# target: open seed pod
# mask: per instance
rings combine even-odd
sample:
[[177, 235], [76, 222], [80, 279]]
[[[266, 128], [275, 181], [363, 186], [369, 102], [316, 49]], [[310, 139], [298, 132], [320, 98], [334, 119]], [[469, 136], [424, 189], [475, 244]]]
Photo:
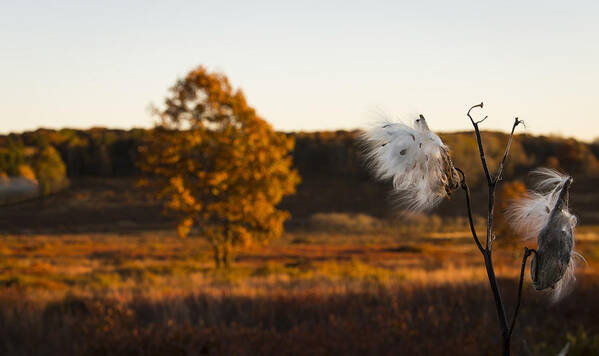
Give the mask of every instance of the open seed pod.
[[460, 185], [460, 176], [453, 164], [447, 147], [436, 134], [430, 130], [424, 118], [421, 114], [411, 127], [402, 123], [383, 122], [376, 125], [371, 129], [363, 133], [362, 139], [366, 146], [366, 156], [378, 178], [383, 179], [392, 179], [394, 190], [402, 206], [408, 211], [417, 212], [428, 210], [439, 204], [444, 198], [448, 198]]
[[572, 178], [549, 169], [542, 169], [534, 172], [542, 178], [536, 186], [537, 191], [528, 193], [528, 197], [516, 202], [512, 208], [512, 221], [516, 230], [524, 234], [529, 238], [536, 236], [538, 246], [531, 262], [531, 277], [536, 290], [549, 290], [554, 300], [558, 300], [568, 292], [575, 279], [574, 274], [575, 263], [574, 257], [578, 255], [574, 250], [574, 230], [577, 219], [568, 209], [569, 190], [572, 183]]

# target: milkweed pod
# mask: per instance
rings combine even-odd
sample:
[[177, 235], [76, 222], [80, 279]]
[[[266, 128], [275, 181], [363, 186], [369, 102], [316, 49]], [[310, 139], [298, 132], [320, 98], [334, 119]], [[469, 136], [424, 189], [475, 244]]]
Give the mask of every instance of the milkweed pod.
[[561, 299], [571, 288], [574, 282], [575, 256], [581, 256], [574, 251], [576, 218], [568, 209], [569, 190], [573, 181], [571, 177], [548, 169], [541, 169], [533, 172], [543, 178], [537, 183], [535, 192], [529, 192], [529, 196], [517, 202], [512, 209], [512, 218], [515, 228], [530, 237], [536, 235], [537, 239], [537, 248], [531, 262], [531, 276], [535, 289], [549, 291], [554, 301]]
[[460, 176], [453, 164], [448, 148], [435, 133], [430, 130], [424, 117], [420, 115], [411, 126], [401, 123], [381, 122], [362, 134], [362, 140], [365, 144], [366, 148], [365, 156], [369, 161], [371, 168], [379, 179], [392, 179], [393, 187], [401, 206], [412, 212], [419, 212], [428, 210], [439, 204], [444, 198], [448, 198], [460, 185]]

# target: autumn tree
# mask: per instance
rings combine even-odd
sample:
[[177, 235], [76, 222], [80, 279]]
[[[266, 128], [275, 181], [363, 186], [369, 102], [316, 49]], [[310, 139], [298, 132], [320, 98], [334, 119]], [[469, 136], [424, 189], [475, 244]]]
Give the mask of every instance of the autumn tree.
[[299, 175], [292, 167], [291, 152], [294, 146], [294, 139], [276, 131], [249, 106], [242, 91], [233, 89], [225, 75], [209, 72], [201, 65], [171, 87], [163, 108], [154, 110], [159, 119], [151, 133], [139, 149], [139, 166], [144, 175], [143, 183], [153, 187], [157, 197], [164, 201], [166, 208], [178, 216], [178, 234], [183, 237], [193, 234], [206, 239], [213, 246], [215, 267], [230, 267], [235, 246], [266, 242], [281, 235], [284, 221], [289, 216], [288, 212], [275, 209], [277, 205], [285, 195], [293, 193], [299, 181]]
[[68, 179], [66, 175], [66, 168], [58, 152], [51, 145], [47, 145], [44, 147], [40, 147], [34, 158], [33, 166], [39, 186], [39, 194], [45, 196], [60, 190], [68, 185]]

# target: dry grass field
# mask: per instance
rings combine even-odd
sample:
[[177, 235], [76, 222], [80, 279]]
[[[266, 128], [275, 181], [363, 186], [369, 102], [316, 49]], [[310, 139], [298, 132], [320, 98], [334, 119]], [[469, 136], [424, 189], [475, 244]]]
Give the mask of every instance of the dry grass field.
[[[481, 258], [462, 219], [423, 217], [406, 224], [389, 222], [363, 214], [321, 212], [294, 219], [281, 239], [264, 246], [249, 246], [237, 252], [233, 269], [227, 273], [214, 271], [210, 246], [201, 239], [176, 237], [173, 220], [161, 214], [160, 206], [148, 202], [130, 181], [111, 179], [75, 180], [69, 189], [47, 198], [0, 208], [0, 355], [418, 355], [497, 355], [500, 345], [497, 318]], [[599, 353], [598, 297], [599, 293], [599, 226], [579, 226], [576, 247], [589, 261], [578, 269], [575, 291], [559, 304], [551, 305], [546, 297], [533, 291], [527, 276], [521, 311], [512, 343], [515, 355], [555, 355], [569, 340], [571, 347], [569, 355], [591, 355]], [[513, 309], [522, 251], [504, 246], [498, 239], [495, 257], [500, 286], [505, 295], [508, 312]]]
[[[0, 238], [0, 353], [7, 355], [123, 354], [254, 355], [266, 354], [289, 355], [429, 355], [443, 353], [466, 355], [496, 354], [499, 344], [495, 313], [481, 260], [467, 232], [421, 234], [413, 237], [383, 229], [379, 232], [334, 232], [324, 229], [292, 231], [267, 247], [249, 247], [239, 252], [233, 270], [227, 273], [214, 271], [209, 248], [201, 239], [178, 239], [170, 230], [131, 233], [9, 234]], [[587, 258], [590, 264], [579, 269], [577, 286], [572, 295], [557, 305], [550, 305], [545, 297], [534, 292], [529, 284], [525, 285], [524, 301], [513, 343], [516, 354], [555, 354], [569, 339], [578, 354], [597, 354], [599, 340], [598, 307], [599, 278], [592, 265], [599, 260], [599, 228], [581, 227], [578, 237], [578, 248]], [[510, 311], [514, 301], [521, 251], [500, 248], [496, 254], [497, 271]]]

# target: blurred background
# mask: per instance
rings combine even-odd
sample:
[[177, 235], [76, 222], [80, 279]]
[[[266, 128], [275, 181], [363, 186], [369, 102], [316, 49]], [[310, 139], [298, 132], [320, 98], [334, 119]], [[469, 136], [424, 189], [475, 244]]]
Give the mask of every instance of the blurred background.
[[517, 129], [497, 196], [495, 215], [495, 265], [509, 315], [514, 305], [523, 247], [527, 245], [510, 227], [504, 210], [531, 186], [530, 171], [542, 165], [574, 176], [569, 205], [579, 219], [575, 247], [587, 260], [578, 266], [576, 289], [562, 301], [554, 305], [525, 278], [523, 304], [512, 342], [515, 354], [554, 355], [569, 341], [571, 355], [599, 355], [599, 325], [596, 320], [599, 276], [594, 265], [599, 259], [599, 145], [597, 45], [599, 5], [591, 1], [568, 6], [558, 2], [485, 4], [479, 3], [254, 2], [84, 3], [64, 1], [4, 3], [0, 5], [0, 123], [0, 351], [6, 355], [45, 354], [376, 355], [395, 354], [428, 355], [453, 350], [462, 355], [494, 354], [500, 348], [499, 329], [483, 262], [468, 229], [464, 196], [459, 191], [430, 213], [406, 216], [393, 200], [391, 182], [376, 181], [364, 162], [360, 131], [382, 117], [409, 122], [421, 112], [450, 149], [455, 165], [465, 171], [472, 192], [475, 221], [481, 235], [486, 227], [487, 188], [467, 110], [484, 99], [482, 134], [490, 168], [493, 172], [503, 154], [514, 116], [527, 124]]

